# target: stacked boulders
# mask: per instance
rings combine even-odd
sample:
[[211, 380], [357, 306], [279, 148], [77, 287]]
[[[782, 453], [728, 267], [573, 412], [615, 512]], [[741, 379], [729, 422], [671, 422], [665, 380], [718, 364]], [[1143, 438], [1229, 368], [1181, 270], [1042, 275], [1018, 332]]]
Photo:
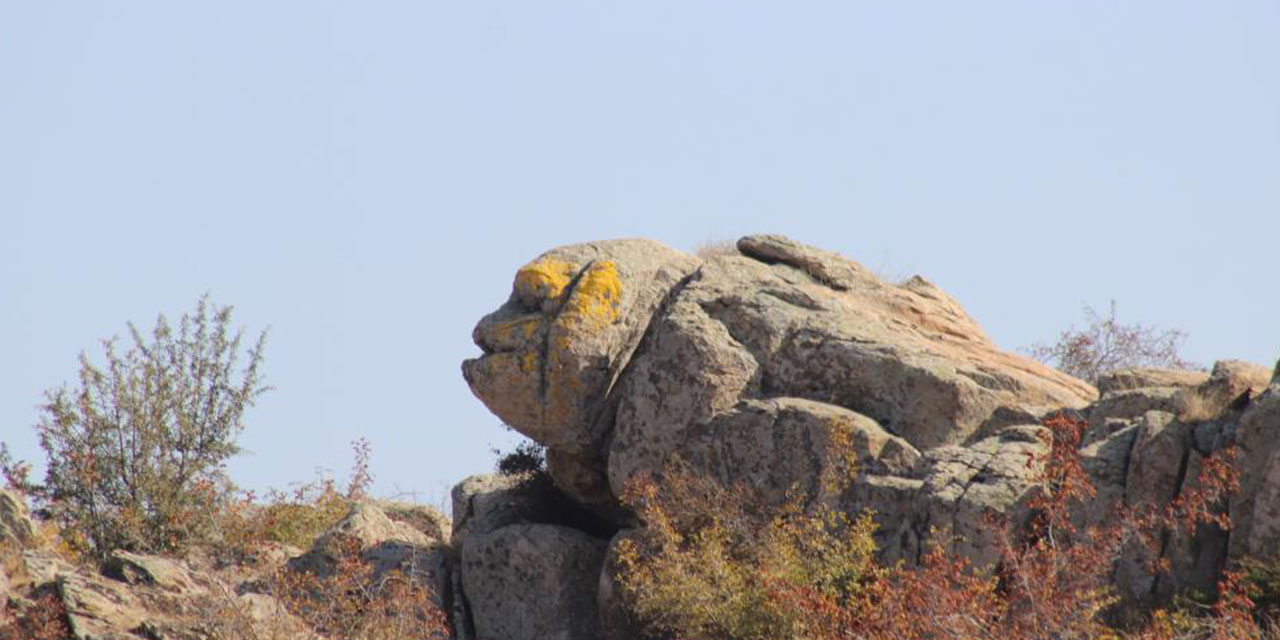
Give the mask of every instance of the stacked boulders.
[[[617, 511], [618, 497], [633, 479], [657, 473], [677, 454], [698, 475], [724, 483], [750, 483], [767, 500], [780, 502], [796, 487], [810, 500], [838, 504], [849, 511], [876, 510], [884, 558], [914, 561], [932, 540], [948, 540], [979, 562], [994, 558], [984, 523], [993, 511], [1014, 520], [1022, 515], [1051, 442], [1040, 418], [1056, 410], [1086, 411], [1099, 395], [1094, 386], [997, 348], [956, 301], [921, 277], [896, 285], [881, 280], [854, 261], [777, 236], [750, 236], [737, 242], [738, 254], [699, 259], [647, 240], [622, 240], [561, 247], [519, 269], [509, 301], [479, 322], [473, 335], [484, 354], [462, 365], [473, 392], [505, 423], [548, 447], [548, 471], [560, 490], [600, 515], [612, 516], [619, 540], [634, 523]], [[478, 480], [468, 480], [455, 495], [455, 510], [488, 516], [495, 527], [462, 542], [462, 588], [480, 640], [519, 640], [553, 633], [530, 616], [539, 611], [575, 622], [555, 628], [554, 637], [580, 638], [636, 636], [617, 621], [630, 619], [617, 608], [616, 585], [605, 566], [608, 529], [585, 537], [567, 532], [574, 522], [544, 523], [541, 534], [514, 513], [507, 488], [475, 489]], [[850, 488], [835, 496], [823, 481], [841, 461], [833, 442], [851, 443], [859, 471]], [[593, 605], [608, 625], [581, 619]], [[594, 602], [582, 587], [594, 571]], [[534, 553], [548, 553], [545, 563], [529, 560]]]

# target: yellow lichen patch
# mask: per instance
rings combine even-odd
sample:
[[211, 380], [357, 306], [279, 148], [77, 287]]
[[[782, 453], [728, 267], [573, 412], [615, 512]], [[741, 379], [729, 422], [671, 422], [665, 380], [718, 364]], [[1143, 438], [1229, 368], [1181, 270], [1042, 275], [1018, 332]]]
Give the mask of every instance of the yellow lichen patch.
[[537, 370], [538, 366], [538, 357], [536, 353], [532, 351], [527, 351], [521, 356], [520, 363], [520, 368], [522, 372], [531, 373]]
[[526, 265], [517, 272], [513, 287], [518, 299], [526, 305], [534, 306], [545, 300], [556, 300], [563, 294], [577, 272], [578, 265], [565, 261], [547, 258]]
[[621, 312], [622, 283], [616, 265], [613, 261], [600, 261], [592, 264], [574, 288], [561, 313], [562, 322], [576, 324], [577, 328], [590, 330], [602, 328], [619, 320]]
[[482, 342], [491, 349], [500, 351], [518, 349], [530, 343], [538, 332], [545, 326], [546, 318], [540, 314], [529, 314], [485, 327], [482, 331]]

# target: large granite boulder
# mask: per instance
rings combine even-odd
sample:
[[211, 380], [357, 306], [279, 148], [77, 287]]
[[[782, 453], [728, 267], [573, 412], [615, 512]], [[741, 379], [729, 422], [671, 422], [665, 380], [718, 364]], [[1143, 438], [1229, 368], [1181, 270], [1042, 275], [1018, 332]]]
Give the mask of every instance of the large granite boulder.
[[683, 459], [703, 474], [709, 474], [726, 486], [741, 484], [752, 487], [767, 506], [780, 506], [797, 490], [806, 499], [834, 503], [855, 470], [868, 473], [910, 476], [922, 455], [905, 440], [889, 433], [872, 419], [839, 406], [798, 398], [774, 398], [767, 400], [746, 400], [708, 422], [690, 429], [679, 451]]
[[656, 319], [618, 388], [616, 429], [608, 455], [609, 479], [616, 493], [636, 474], [657, 471], [666, 457], [684, 447], [691, 430], [753, 399], [800, 398], [842, 407], [869, 418], [920, 451], [988, 435], [1010, 424], [1033, 422], [1048, 410], [1083, 407], [1097, 396], [1092, 386], [1032, 361], [998, 349], [954, 300], [918, 276], [901, 286], [881, 281], [855, 262], [774, 236], [752, 236], [739, 241], [740, 256], [722, 256], [707, 260]]
[[516, 524], [485, 533], [468, 535], [462, 551], [462, 581], [478, 640], [595, 640], [603, 636], [597, 594], [608, 542], [568, 527], [542, 524]]
[[1241, 451], [1241, 488], [1231, 499], [1230, 513], [1234, 527], [1230, 541], [1231, 556], [1275, 557], [1280, 549], [1280, 380], [1277, 380], [1251, 405], [1241, 418], [1236, 438]]

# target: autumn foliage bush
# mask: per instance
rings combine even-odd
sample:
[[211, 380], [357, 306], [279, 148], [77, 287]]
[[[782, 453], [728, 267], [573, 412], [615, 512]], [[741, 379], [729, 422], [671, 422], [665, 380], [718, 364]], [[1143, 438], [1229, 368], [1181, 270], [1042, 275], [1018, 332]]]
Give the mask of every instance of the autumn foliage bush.
[[403, 565], [378, 572], [364, 557], [357, 541], [349, 538], [341, 541], [332, 552], [330, 571], [321, 572], [298, 571], [284, 567], [271, 576], [267, 588], [287, 609], [329, 640], [437, 640], [450, 637], [447, 615], [439, 606], [440, 596], [433, 591], [412, 560]]
[[207, 540], [215, 526], [214, 516], [232, 495], [232, 487], [224, 472], [224, 462], [239, 451], [234, 439], [244, 427], [242, 415], [268, 387], [261, 380], [260, 370], [266, 333], [242, 350], [243, 331], [231, 328], [232, 307], [212, 305], [206, 296], [174, 326], [161, 316], [148, 334], [129, 323], [129, 343], [122, 349], [115, 338], [102, 341], [102, 363], [95, 363], [82, 353], [77, 384], [49, 389], [35, 430], [47, 458], [47, 474], [41, 485], [26, 480], [27, 467], [0, 455], [0, 466], [8, 482], [27, 492], [67, 535], [67, 542], [86, 554], [102, 560], [117, 548], [155, 552], [177, 550], [190, 541]]
[[935, 532], [934, 542], [916, 566], [876, 564], [871, 516], [849, 517], [820, 504], [801, 509], [798, 500], [771, 514], [763, 514], [746, 487], [721, 487], [677, 465], [659, 479], [642, 479], [625, 496], [644, 524], [638, 533], [620, 545], [620, 582], [629, 605], [655, 634], [689, 640], [791, 638], [817, 640], [1015, 640], [1125, 638], [1136, 640], [1239, 640], [1271, 637], [1238, 572], [1224, 574], [1215, 603], [1204, 608], [1174, 607], [1132, 620], [1115, 616], [1119, 600], [1111, 584], [1113, 571], [1121, 555], [1136, 548], [1149, 550], [1149, 572], [1168, 571], [1157, 550], [1173, 531], [1189, 535], [1199, 526], [1229, 527], [1223, 498], [1237, 486], [1231, 449], [1207, 458], [1195, 486], [1165, 505], [1131, 505], [1099, 524], [1080, 527], [1073, 516], [1080, 504], [1096, 497], [1077, 450], [1086, 423], [1059, 415], [1045, 422], [1055, 439], [1030, 508], [1034, 516], [1021, 528], [991, 517], [989, 524], [1001, 559], [992, 567], [977, 567], [948, 551], [945, 532]]
[[1083, 307], [1087, 325], [1082, 329], [1070, 328], [1062, 332], [1056, 342], [1036, 344], [1026, 351], [1031, 357], [1051, 365], [1068, 374], [1094, 383], [1103, 374], [1128, 367], [1151, 367], [1181, 369], [1188, 369], [1196, 367], [1179, 353], [1187, 335], [1176, 329], [1162, 330], [1138, 323], [1122, 324], [1116, 316], [1116, 302], [1111, 301], [1108, 314], [1103, 316], [1090, 306]]

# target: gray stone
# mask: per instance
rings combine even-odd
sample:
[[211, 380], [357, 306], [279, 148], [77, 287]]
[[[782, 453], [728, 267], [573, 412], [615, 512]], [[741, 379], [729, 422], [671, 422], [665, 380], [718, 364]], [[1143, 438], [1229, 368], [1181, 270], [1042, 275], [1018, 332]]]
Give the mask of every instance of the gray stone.
[[709, 259], [657, 319], [619, 384], [616, 429], [608, 458], [610, 482], [616, 495], [634, 474], [658, 472], [665, 458], [680, 449], [686, 431], [736, 407], [742, 400], [793, 397], [836, 405], [869, 417], [919, 450], [963, 442], [999, 415], [1038, 415], [1048, 408], [1083, 407], [1095, 394], [1093, 387], [1036, 363], [998, 350], [954, 300], [921, 278], [900, 286], [879, 281], [854, 262], [773, 239], [745, 238], [738, 245], [745, 255]]
[[454, 539], [460, 541], [470, 534], [482, 534], [523, 520], [521, 503], [522, 499], [516, 490], [521, 478], [494, 474], [482, 474], [467, 477], [452, 488], [451, 495]]
[[797, 489], [806, 499], [831, 503], [856, 471], [873, 474], [909, 475], [920, 459], [920, 453], [902, 438], [891, 435], [870, 418], [838, 406], [797, 398], [775, 398], [768, 400], [746, 400], [706, 424], [690, 429], [680, 452], [694, 470], [717, 479], [725, 486], [743, 484], [756, 489], [769, 506], [779, 506]]
[[65, 572], [57, 576], [58, 592], [67, 610], [68, 619], [74, 636], [77, 640], [137, 640], [130, 631], [140, 625], [148, 616], [142, 604], [123, 584], [77, 573]]
[[1230, 547], [1231, 556], [1274, 557], [1280, 546], [1280, 385], [1272, 385], [1258, 397], [1241, 418], [1236, 437], [1242, 457], [1240, 463], [1241, 474], [1240, 489], [1231, 499], [1230, 514], [1233, 525]]
[[609, 544], [600, 576], [597, 598], [600, 612], [604, 640], [647, 640], [643, 624], [626, 601], [622, 584], [619, 580], [618, 547], [620, 542], [634, 536], [634, 530], [624, 530], [616, 534]]
[[516, 524], [482, 534], [469, 534], [463, 542], [462, 555], [463, 584], [479, 640], [597, 640], [603, 633], [597, 598], [600, 578], [608, 543], [567, 527], [539, 524]]
[[106, 576], [132, 585], [143, 584], [154, 585], [173, 592], [190, 595], [204, 593], [207, 589], [197, 582], [184, 566], [173, 560], [157, 556], [133, 553], [121, 550], [115, 550], [105, 564], [103, 572]]

